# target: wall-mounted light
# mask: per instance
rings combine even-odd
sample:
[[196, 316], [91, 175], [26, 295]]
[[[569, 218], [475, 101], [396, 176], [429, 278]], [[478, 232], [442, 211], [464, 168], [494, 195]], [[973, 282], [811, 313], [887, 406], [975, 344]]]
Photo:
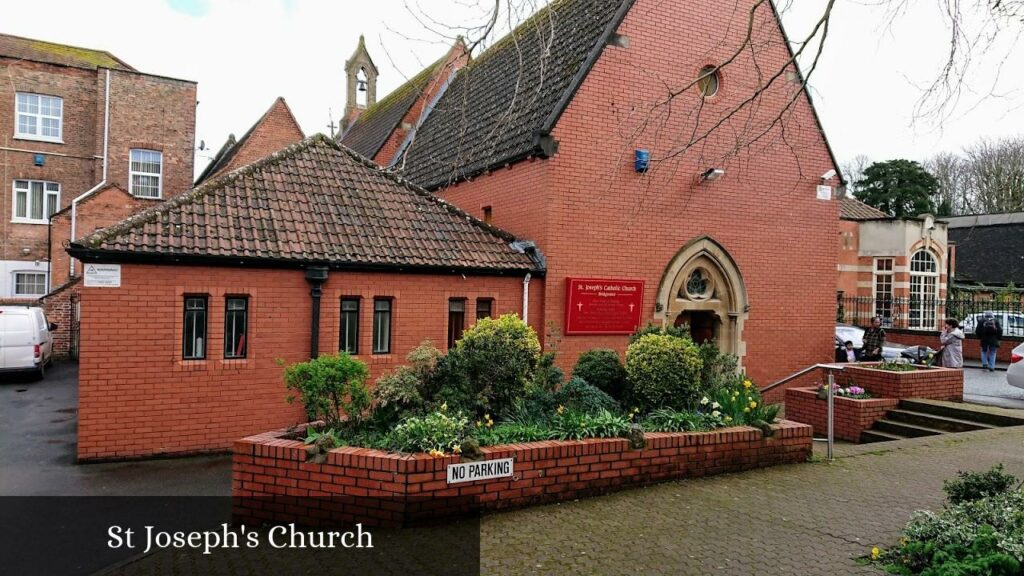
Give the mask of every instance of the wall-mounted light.
[[725, 170], [720, 168], [710, 168], [704, 172], [700, 176], [700, 181], [703, 182], [708, 181], [712, 181], [716, 180], [720, 178], [725, 175]]

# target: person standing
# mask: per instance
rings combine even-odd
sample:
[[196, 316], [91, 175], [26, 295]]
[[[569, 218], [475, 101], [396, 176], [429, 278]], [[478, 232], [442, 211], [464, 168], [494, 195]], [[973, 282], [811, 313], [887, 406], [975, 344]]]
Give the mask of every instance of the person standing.
[[882, 360], [882, 352], [886, 335], [884, 330], [881, 326], [882, 322], [881, 317], [876, 316], [872, 319], [871, 326], [866, 329], [863, 337], [862, 360], [867, 361], [878, 361]]
[[942, 346], [941, 359], [941, 366], [948, 368], [963, 368], [963, 349], [962, 344], [965, 336], [956, 319], [952, 318], [945, 319], [944, 327], [940, 335], [940, 342]]
[[986, 368], [991, 372], [995, 371], [996, 358], [1002, 335], [1002, 328], [991, 311], [986, 311], [982, 320], [976, 328], [975, 332], [980, 341], [982, 369]]

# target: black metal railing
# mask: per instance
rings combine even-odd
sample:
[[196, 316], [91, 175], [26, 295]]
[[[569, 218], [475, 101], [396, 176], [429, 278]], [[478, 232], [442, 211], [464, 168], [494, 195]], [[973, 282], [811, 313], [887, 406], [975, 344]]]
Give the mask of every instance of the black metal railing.
[[1024, 303], [1018, 299], [998, 299], [964, 298], [943, 300], [937, 299], [922, 299], [910, 297], [892, 298], [881, 298], [857, 296], [848, 296], [840, 294], [837, 298], [837, 322], [862, 326], [868, 326], [874, 316], [882, 317], [883, 327], [890, 328], [929, 331], [940, 330], [946, 318], [956, 318], [967, 332], [972, 334], [986, 312], [992, 312], [1001, 325], [1005, 336], [1024, 336]]

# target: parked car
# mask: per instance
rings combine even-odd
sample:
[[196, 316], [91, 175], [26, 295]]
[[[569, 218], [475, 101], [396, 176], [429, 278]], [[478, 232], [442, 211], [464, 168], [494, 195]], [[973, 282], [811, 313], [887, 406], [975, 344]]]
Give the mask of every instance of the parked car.
[[1019, 388], [1024, 389], [1024, 342], [1012, 350], [1010, 364], [1007, 370], [1007, 383], [1012, 386]]
[[57, 328], [56, 324], [48, 322], [42, 308], [30, 306], [0, 306], [0, 372], [34, 372], [40, 379], [44, 376], [46, 367], [52, 361], [52, 337], [51, 332]]
[[[935, 355], [937, 351], [927, 346], [911, 346], [890, 342], [885, 342], [882, 352], [883, 359], [888, 360], [905, 359], [915, 363], [928, 363], [930, 355]], [[835, 332], [835, 361], [840, 362], [846, 362], [845, 341], [851, 340], [859, 358], [863, 345], [864, 329], [856, 326], [845, 324], [837, 324]]]
[[[1002, 328], [1004, 336], [1024, 336], [1024, 313], [1020, 313], [1001, 311], [993, 311], [994, 316]], [[961, 323], [965, 334], [970, 335], [975, 334], [976, 328], [982, 321], [984, 317], [984, 313], [977, 313], [967, 316]]]

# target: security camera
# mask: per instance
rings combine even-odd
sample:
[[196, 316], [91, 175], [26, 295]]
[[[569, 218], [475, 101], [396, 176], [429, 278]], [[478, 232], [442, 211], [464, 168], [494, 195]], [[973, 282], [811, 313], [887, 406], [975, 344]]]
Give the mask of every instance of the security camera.
[[837, 172], [833, 169], [831, 169], [825, 173], [821, 176], [821, 181], [826, 181], [836, 176]]

